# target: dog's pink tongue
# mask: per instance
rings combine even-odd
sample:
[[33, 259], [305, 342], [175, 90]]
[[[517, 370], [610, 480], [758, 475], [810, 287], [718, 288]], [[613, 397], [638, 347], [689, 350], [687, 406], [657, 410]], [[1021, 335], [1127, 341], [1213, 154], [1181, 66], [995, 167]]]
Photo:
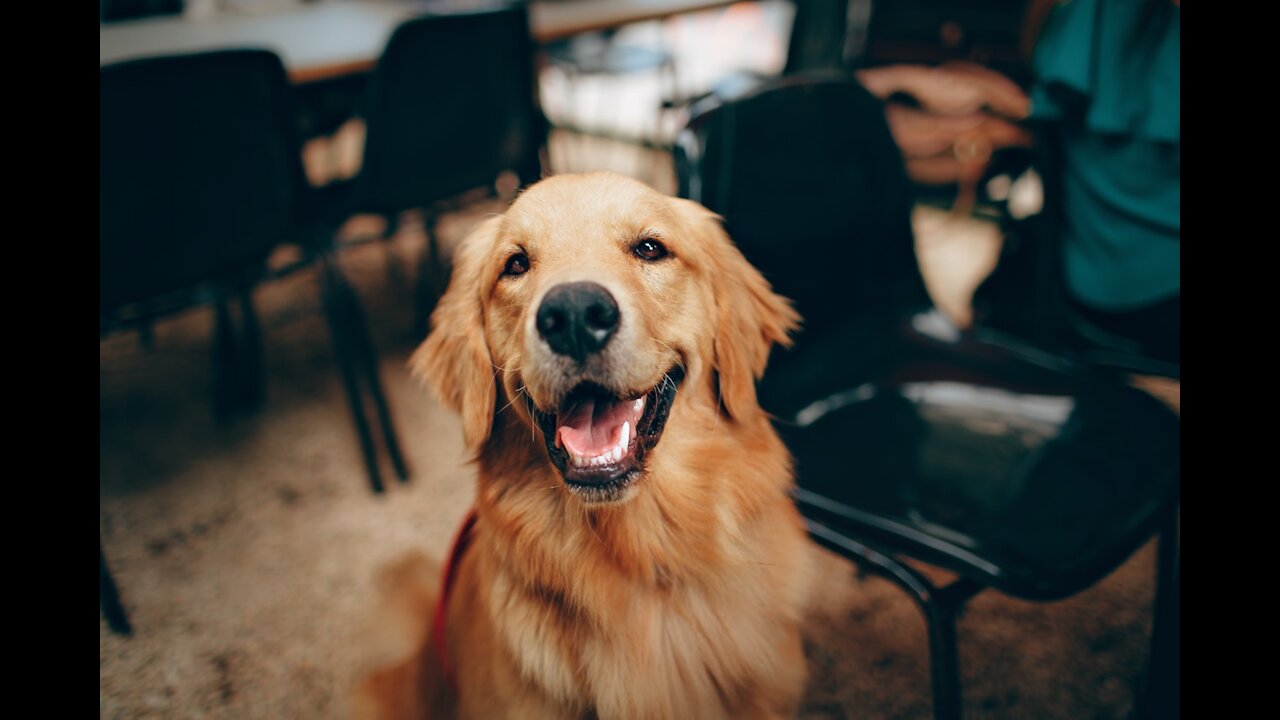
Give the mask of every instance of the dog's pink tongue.
[[639, 415], [631, 401], [614, 401], [586, 399], [558, 416], [556, 435], [558, 443], [575, 454], [587, 457], [593, 457], [613, 448], [617, 442], [623, 421], [630, 421], [633, 435]]

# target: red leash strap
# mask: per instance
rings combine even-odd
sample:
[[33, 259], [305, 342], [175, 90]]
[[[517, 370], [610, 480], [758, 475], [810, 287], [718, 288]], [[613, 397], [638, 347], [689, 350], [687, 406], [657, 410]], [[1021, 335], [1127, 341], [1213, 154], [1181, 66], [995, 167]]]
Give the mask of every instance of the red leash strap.
[[468, 514], [456, 536], [444, 572], [444, 579], [440, 596], [436, 607], [433, 630], [435, 649], [446, 681], [456, 693], [457, 684], [454, 670], [448, 656], [445, 632], [448, 600], [456, 579], [458, 565], [472, 538], [472, 531], [477, 519], [477, 512], [473, 509]]

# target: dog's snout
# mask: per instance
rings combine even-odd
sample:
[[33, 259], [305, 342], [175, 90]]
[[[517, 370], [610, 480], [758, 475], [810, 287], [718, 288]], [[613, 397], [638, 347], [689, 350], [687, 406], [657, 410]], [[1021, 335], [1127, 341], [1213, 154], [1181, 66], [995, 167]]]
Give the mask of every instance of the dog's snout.
[[604, 287], [594, 282], [576, 282], [557, 285], [546, 294], [537, 312], [536, 321], [538, 331], [555, 353], [570, 357], [579, 362], [604, 348], [618, 327], [620, 314], [616, 301]]

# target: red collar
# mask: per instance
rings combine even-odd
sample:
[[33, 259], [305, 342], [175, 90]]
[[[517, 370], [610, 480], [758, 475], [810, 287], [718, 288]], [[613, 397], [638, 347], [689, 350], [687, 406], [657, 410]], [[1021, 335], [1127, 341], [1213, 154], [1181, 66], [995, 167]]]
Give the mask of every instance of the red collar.
[[444, 577], [441, 591], [435, 612], [433, 632], [437, 657], [446, 681], [456, 693], [457, 688], [455, 671], [449, 659], [445, 634], [448, 599], [455, 583], [458, 567], [463, 554], [471, 542], [477, 517], [477, 512], [473, 508], [468, 514], [456, 536], [444, 572]]

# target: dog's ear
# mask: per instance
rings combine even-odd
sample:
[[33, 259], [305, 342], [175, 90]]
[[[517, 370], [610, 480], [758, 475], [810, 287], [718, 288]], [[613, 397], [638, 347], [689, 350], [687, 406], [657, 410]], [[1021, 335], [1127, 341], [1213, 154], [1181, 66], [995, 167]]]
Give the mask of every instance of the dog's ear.
[[755, 383], [763, 374], [773, 343], [791, 347], [790, 334], [799, 328], [801, 319], [788, 300], [773, 291], [770, 284], [754, 266], [750, 264], [724, 230], [719, 216], [693, 201], [677, 200], [677, 207], [704, 240], [708, 261], [708, 271], [713, 289], [715, 306], [714, 365], [718, 374], [721, 402], [729, 416], [738, 419], [746, 417], [757, 404]]
[[450, 284], [431, 315], [431, 331], [427, 339], [413, 354], [409, 362], [411, 374], [428, 386], [443, 404], [461, 415], [466, 446], [472, 455], [478, 455], [490, 435], [495, 414], [496, 394], [495, 370], [486, 340], [481, 302], [481, 282], [485, 275], [483, 263], [498, 231], [502, 217], [494, 217], [485, 221], [464, 238], [455, 251]]

